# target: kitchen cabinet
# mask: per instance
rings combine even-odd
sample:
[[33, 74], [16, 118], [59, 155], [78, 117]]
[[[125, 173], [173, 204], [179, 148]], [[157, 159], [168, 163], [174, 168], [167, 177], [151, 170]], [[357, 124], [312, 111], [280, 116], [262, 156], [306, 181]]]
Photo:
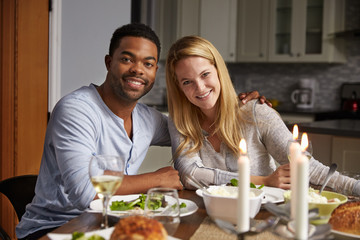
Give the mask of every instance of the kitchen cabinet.
[[151, 26], [159, 35], [162, 45], [162, 51], [160, 59], [164, 60], [171, 44], [179, 38], [188, 35], [199, 35], [213, 43], [226, 62], [345, 62], [345, 51], [342, 39], [335, 39], [332, 33], [344, 30], [345, 0], [217, 0], [164, 0], [150, 1], [142, 0], [142, 6], [146, 9], [141, 11], [142, 21]]
[[237, 0], [228, 0], [224, 1], [216, 0], [164, 0], [150, 1], [142, 0], [141, 21], [147, 24], [155, 30], [159, 37], [162, 45], [160, 60], [165, 60], [169, 49], [176, 40], [184, 36], [191, 35], [196, 35], [204, 37], [212, 43], [218, 50], [226, 62], [234, 62], [236, 59], [236, 35], [237, 13]]
[[215, 46], [226, 62], [234, 62], [236, 58], [236, 46], [237, 0], [228, 0], [224, 1], [214, 0], [184, 0], [182, 1], [178, 1], [178, 13], [177, 38], [189, 35], [198, 35], [210, 41]]
[[237, 39], [237, 60], [241, 62], [263, 62], [268, 60], [268, 41], [269, 35], [268, 31], [269, 11], [269, 0], [239, 0], [238, 5], [238, 16]]
[[360, 142], [360, 138], [341, 137], [335, 136], [332, 139], [332, 162], [338, 164], [338, 171], [345, 171], [360, 174], [360, 148], [359, 150]]
[[353, 175], [360, 174], [360, 138], [344, 137], [340, 136], [336, 136], [325, 134], [319, 134], [309, 133], [309, 140], [311, 140], [313, 147], [313, 154], [314, 158], [318, 160], [324, 164], [328, 166], [332, 163], [336, 163], [338, 167], [336, 171], [342, 172], [346, 171], [349, 175], [350, 172]]
[[238, 35], [237, 58], [238, 62], [344, 62], [345, 58], [343, 44], [340, 39], [336, 39], [330, 34], [344, 29], [344, 12], [345, 4], [343, 0], [269, 0], [239, 0], [238, 19]]

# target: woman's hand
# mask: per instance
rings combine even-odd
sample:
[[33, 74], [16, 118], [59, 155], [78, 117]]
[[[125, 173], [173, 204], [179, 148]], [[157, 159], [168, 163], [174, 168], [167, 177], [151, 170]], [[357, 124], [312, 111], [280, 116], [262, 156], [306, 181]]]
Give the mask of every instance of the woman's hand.
[[287, 190], [290, 189], [291, 184], [290, 183], [290, 164], [285, 164], [280, 166], [272, 173], [272, 174], [267, 177], [266, 178], [266, 186], [270, 186], [280, 188]]
[[249, 101], [255, 99], [259, 99], [259, 101], [261, 104], [265, 103], [270, 107], [272, 107], [272, 104], [267, 100], [265, 96], [260, 96], [259, 92], [257, 91], [251, 91], [253, 92], [240, 93], [238, 96], [241, 101], [245, 104]]

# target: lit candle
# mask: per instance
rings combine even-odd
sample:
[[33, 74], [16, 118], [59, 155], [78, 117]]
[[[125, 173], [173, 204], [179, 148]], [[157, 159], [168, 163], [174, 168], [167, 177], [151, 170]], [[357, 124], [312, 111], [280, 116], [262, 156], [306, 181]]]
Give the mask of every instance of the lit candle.
[[295, 167], [296, 162], [296, 158], [301, 154], [301, 149], [300, 144], [297, 142], [299, 133], [298, 126], [295, 124], [293, 128], [293, 139], [289, 144], [289, 154], [290, 168], [291, 188], [291, 198], [290, 202], [291, 210], [291, 219], [295, 219], [297, 205], [296, 190], [295, 192], [296, 186], [296, 165]]
[[238, 194], [237, 217], [237, 230], [241, 233], [249, 231], [250, 225], [249, 209], [250, 209], [249, 195], [250, 189], [250, 165], [248, 157], [247, 158], [246, 141], [242, 138], [239, 145], [240, 149], [240, 156], [238, 160]]
[[[308, 199], [309, 177], [309, 161], [305, 154], [301, 154], [300, 156], [296, 158], [295, 163], [296, 161], [296, 180], [295, 178], [296, 185], [295, 192], [297, 204], [297, 208], [295, 218], [295, 239], [308, 239]], [[307, 134], [303, 134], [301, 142], [301, 149], [304, 153], [308, 145]]]

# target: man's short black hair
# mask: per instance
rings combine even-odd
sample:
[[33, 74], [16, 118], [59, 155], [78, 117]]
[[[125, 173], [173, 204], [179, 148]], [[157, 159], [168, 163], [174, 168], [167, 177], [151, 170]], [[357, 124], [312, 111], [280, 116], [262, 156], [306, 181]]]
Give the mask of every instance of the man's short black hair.
[[157, 55], [158, 62], [159, 60], [161, 47], [160, 45], [160, 41], [158, 37], [154, 31], [148, 26], [144, 24], [140, 23], [129, 23], [131, 24], [124, 25], [120, 28], [116, 29], [112, 36], [110, 43], [109, 50], [109, 55], [112, 56], [115, 50], [119, 47], [120, 41], [123, 37], [131, 36], [134, 37], [140, 37], [145, 38], [153, 42], [157, 47], [157, 51], [158, 57]]

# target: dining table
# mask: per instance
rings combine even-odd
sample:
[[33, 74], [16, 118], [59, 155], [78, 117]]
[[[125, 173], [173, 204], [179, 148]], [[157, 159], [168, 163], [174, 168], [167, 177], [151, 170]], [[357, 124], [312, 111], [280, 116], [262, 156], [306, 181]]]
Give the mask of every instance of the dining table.
[[[184, 240], [189, 239], [193, 240], [204, 239], [208, 240], [217, 239], [225, 239], [234, 240], [238, 239], [236, 235], [227, 232], [217, 226], [208, 215], [202, 197], [196, 194], [196, 192], [192, 190], [182, 190], [178, 192], [180, 198], [190, 200], [194, 202], [198, 206], [198, 210], [192, 214], [187, 216], [181, 217], [181, 221], [178, 228], [173, 237]], [[57, 233], [70, 234], [76, 231], [79, 232], [86, 232], [99, 230], [102, 219], [102, 214], [98, 212], [88, 211], [84, 211], [82, 214], [76, 217], [65, 224], [55, 229], [50, 233]], [[279, 240], [286, 239], [274, 234], [270, 231], [266, 231], [256, 234], [252, 233], [246, 234], [244, 239], [254, 240], [269, 239]], [[264, 220], [273, 215], [262, 207], [255, 217], [255, 220]], [[119, 220], [119, 218], [111, 215], [109, 215], [109, 225], [114, 226]], [[39, 239], [44, 240], [49, 240], [50, 238], [46, 235]]]

